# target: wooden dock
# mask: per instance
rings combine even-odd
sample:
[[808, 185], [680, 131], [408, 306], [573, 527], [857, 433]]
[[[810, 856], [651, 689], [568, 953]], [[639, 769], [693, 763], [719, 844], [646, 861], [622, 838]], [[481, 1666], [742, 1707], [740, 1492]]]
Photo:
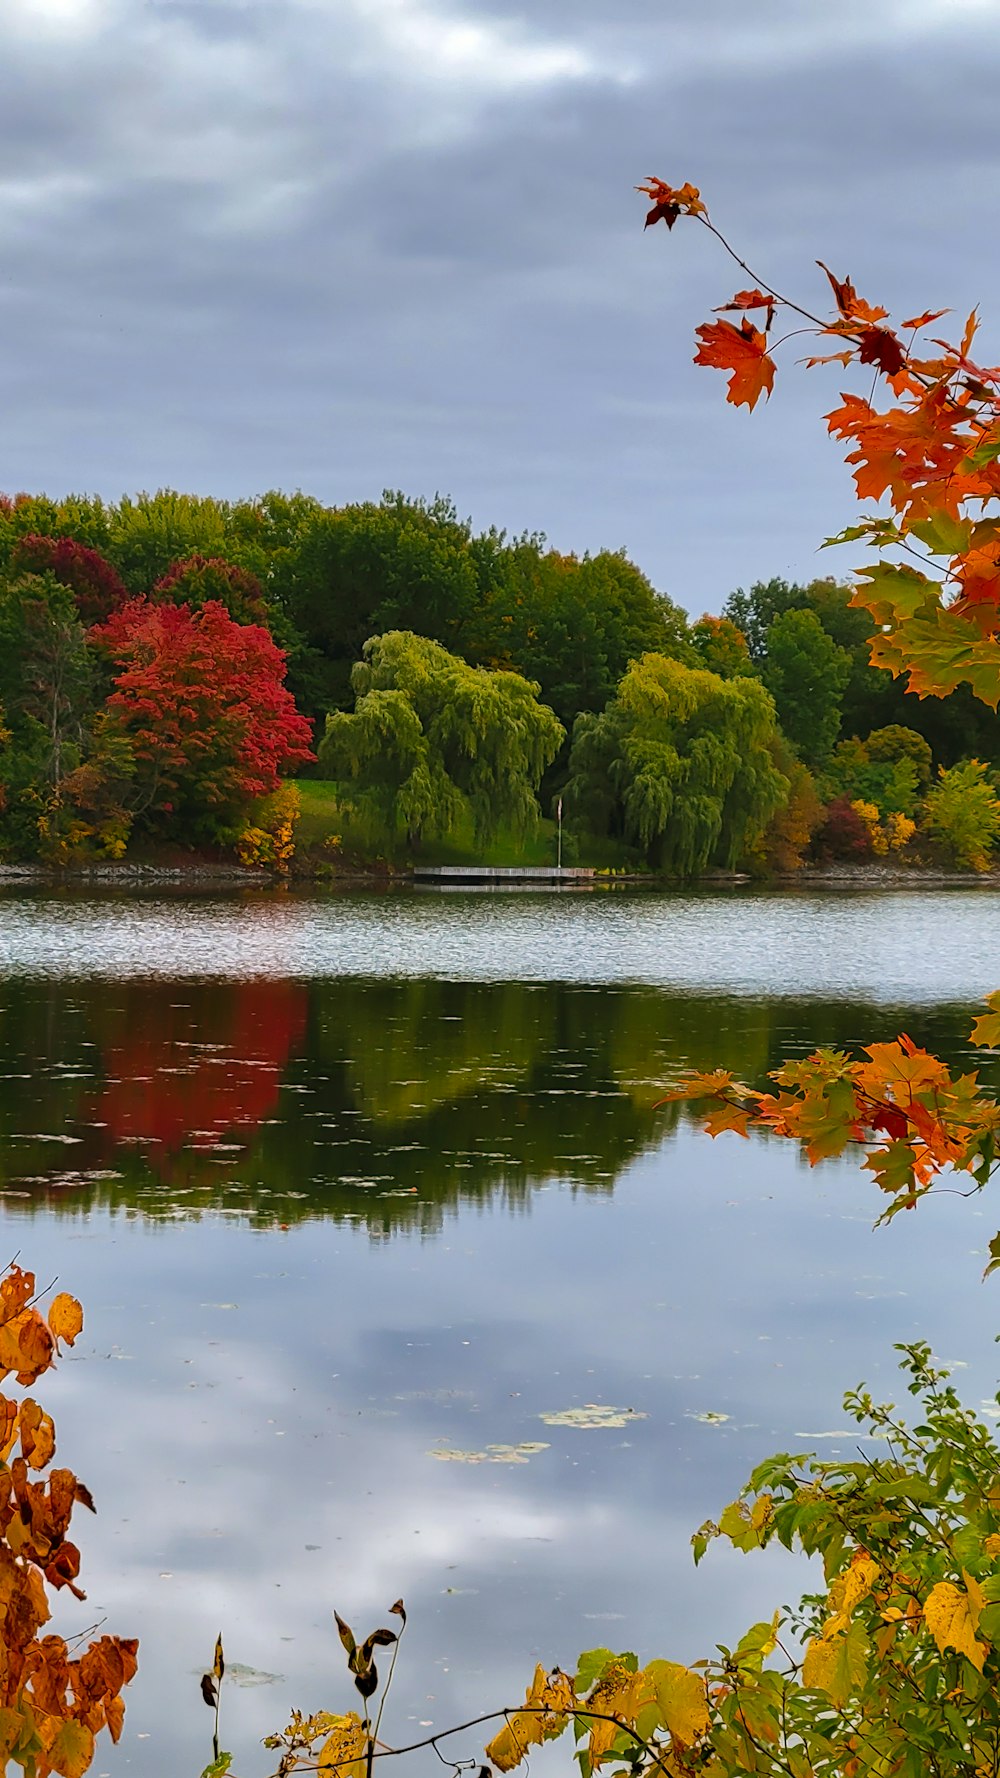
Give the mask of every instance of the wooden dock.
[[569, 883], [587, 882], [596, 876], [595, 869], [551, 866], [527, 867], [448, 866], [417, 866], [412, 869], [413, 878], [420, 881], [434, 882], [449, 886], [459, 886], [463, 884], [498, 883], [524, 884]]

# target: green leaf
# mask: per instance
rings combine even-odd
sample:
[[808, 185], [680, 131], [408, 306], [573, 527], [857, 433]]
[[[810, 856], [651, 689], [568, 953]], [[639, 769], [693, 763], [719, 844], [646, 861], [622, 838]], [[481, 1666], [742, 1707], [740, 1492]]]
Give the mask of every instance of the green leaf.
[[776, 1611], [771, 1621], [754, 1624], [741, 1638], [735, 1651], [735, 1659], [738, 1666], [759, 1670], [765, 1657], [772, 1652], [776, 1644], [780, 1618], [780, 1614]]
[[966, 462], [974, 468], [983, 467], [996, 460], [1000, 455], [1000, 429], [996, 429], [986, 435], [968, 456]]
[[945, 511], [938, 510], [925, 519], [914, 521], [909, 529], [936, 554], [951, 557], [966, 553], [970, 547], [972, 535], [972, 521], [968, 519], [957, 519]]
[[610, 1663], [620, 1658], [607, 1648], [595, 1648], [580, 1655], [573, 1687], [579, 1697], [585, 1696]]
[[202, 1771], [201, 1778], [225, 1778], [231, 1768], [233, 1755], [229, 1752], [221, 1752], [216, 1760], [215, 1760]]

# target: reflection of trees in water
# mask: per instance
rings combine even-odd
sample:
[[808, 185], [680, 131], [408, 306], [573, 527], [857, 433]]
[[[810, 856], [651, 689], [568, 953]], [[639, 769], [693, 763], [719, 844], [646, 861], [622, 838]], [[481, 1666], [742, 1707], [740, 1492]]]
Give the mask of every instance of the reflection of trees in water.
[[304, 1034], [308, 998], [302, 985], [278, 980], [215, 985], [203, 995], [185, 986], [155, 984], [156, 993], [129, 983], [123, 1001], [97, 1018], [104, 1071], [103, 1085], [92, 1101], [88, 1122], [103, 1129], [102, 1149], [109, 1163], [124, 1143], [150, 1144], [153, 1164], [166, 1183], [186, 1183], [192, 1175], [182, 1156], [194, 1160], [230, 1135], [255, 1131], [277, 1107], [286, 1066]]
[[[825, 1044], [849, 1046], [860, 1032], [893, 1035], [902, 1023], [943, 1052], [961, 1050], [968, 1012], [945, 1008], [919, 1017], [831, 1002], [787, 1002], [673, 995], [646, 988], [334, 979], [308, 984], [281, 982], [11, 983], [0, 1001], [5, 1069], [0, 1088], [0, 1170], [8, 1209], [91, 1205], [161, 1216], [227, 1209], [267, 1226], [319, 1216], [362, 1221], [377, 1238], [407, 1226], [430, 1233], [466, 1202], [525, 1208], [536, 1186], [556, 1179], [586, 1191], [609, 1191], [626, 1164], [673, 1129], [686, 1111], [657, 1104], [666, 1082], [687, 1066], [721, 1065], [757, 1081], [783, 1056]], [[41, 1140], [69, 1135], [71, 1144]]]

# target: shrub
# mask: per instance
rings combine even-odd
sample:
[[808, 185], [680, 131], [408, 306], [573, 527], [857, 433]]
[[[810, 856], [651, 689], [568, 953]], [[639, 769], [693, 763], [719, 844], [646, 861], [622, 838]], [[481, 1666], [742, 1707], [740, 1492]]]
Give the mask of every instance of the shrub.
[[872, 854], [871, 828], [845, 794], [840, 795], [827, 806], [823, 821], [815, 836], [815, 852], [820, 859], [856, 861]]
[[987, 871], [992, 861], [992, 852], [1000, 832], [1000, 804], [987, 778], [987, 767], [979, 760], [967, 760], [947, 769], [939, 768], [937, 780], [928, 792], [924, 806], [923, 829], [932, 838], [939, 842], [956, 866], [977, 871]]

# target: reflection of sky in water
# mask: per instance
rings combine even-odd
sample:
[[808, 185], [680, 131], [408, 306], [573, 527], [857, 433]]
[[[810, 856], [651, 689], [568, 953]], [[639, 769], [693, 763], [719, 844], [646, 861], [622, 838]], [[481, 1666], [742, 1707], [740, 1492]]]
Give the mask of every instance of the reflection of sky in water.
[[505, 895], [415, 893], [382, 896], [262, 897], [182, 899], [9, 896], [1, 905], [0, 960], [8, 973], [48, 976], [138, 975], [315, 976], [436, 976], [467, 980], [622, 981], [682, 986], [694, 991], [836, 993], [915, 1004], [978, 997], [994, 970], [997, 892], [971, 888], [950, 891], [875, 893], [762, 892]]
[[[254, 1739], [283, 1722], [289, 1707], [350, 1706], [329, 1610], [371, 1629], [401, 1592], [411, 1614], [388, 1730], [394, 1740], [517, 1697], [536, 1660], [565, 1662], [595, 1643], [695, 1659], [798, 1589], [794, 1564], [713, 1551], [695, 1574], [687, 1541], [696, 1524], [734, 1495], [754, 1461], [775, 1448], [853, 1449], [839, 1401], [857, 1380], [896, 1397], [892, 1342], [926, 1335], [943, 1358], [970, 1361], [957, 1378], [971, 1402], [993, 1391], [993, 1293], [976, 1285], [993, 1222], [976, 1206], [943, 1197], [873, 1236], [874, 1192], [850, 1162], [810, 1172], [779, 1145], [707, 1139], [652, 1105], [662, 1073], [717, 1046], [758, 1074], [784, 1050], [858, 1034], [902, 1015], [836, 1001], [827, 960], [810, 980], [801, 936], [797, 1003], [784, 1008], [653, 992], [332, 983], [308, 988], [308, 998], [239, 999], [232, 985], [13, 984], [0, 999], [7, 1080], [0, 1080], [7, 1191], [8, 1248], [83, 1298], [88, 1322], [79, 1350], [45, 1386], [65, 1458], [93, 1486], [100, 1517], [80, 1526], [89, 1603], [59, 1611], [77, 1629], [106, 1612], [109, 1627], [143, 1638], [121, 1750], [102, 1750], [93, 1770], [166, 1778], [202, 1768], [212, 1724], [196, 1685], [221, 1626], [230, 1660], [283, 1678], [229, 1694], [224, 1738], [246, 1778], [269, 1768]], [[633, 1408], [648, 1417], [605, 1432], [546, 1425], [540, 1415], [590, 1402]], [[428, 1452], [540, 1441], [550, 1447], [517, 1466], [437, 1462]], [[952, 945], [985, 946], [991, 896], [952, 898]], [[376, 928], [414, 918], [410, 950], [428, 971], [423, 902], [370, 903]], [[38, 1193], [17, 1178], [71, 1178], [81, 1152], [120, 1177]], [[913, 1032], [960, 1048], [963, 1015], [927, 1006]], [[239, 1104], [228, 1110], [204, 1064], [206, 1054], [227, 1061]], [[103, 1100], [121, 1109], [111, 1153], [89, 1129]], [[238, 943], [219, 905], [202, 905], [223, 957]], [[284, 1088], [253, 1093], [247, 1064], [278, 1065]], [[320, 918], [307, 904], [272, 903], [280, 940], [293, 917]], [[585, 903], [539, 903], [536, 919], [572, 920]], [[762, 956], [768, 903], [754, 898], [752, 946]], [[176, 1141], [185, 1103], [209, 1131]], [[190, 962], [183, 933], [169, 956], [181, 976]], [[379, 1183], [334, 1184], [345, 1154], [353, 1174]], [[15, 1136], [76, 1135], [75, 1144], [11, 1141]], [[249, 1095], [260, 1119], [228, 1128]], [[261, 955], [272, 912], [255, 903]], [[707, 900], [726, 926], [736, 903]], [[860, 905], [831, 898], [824, 920]], [[944, 930], [928, 966], [943, 975]]]

